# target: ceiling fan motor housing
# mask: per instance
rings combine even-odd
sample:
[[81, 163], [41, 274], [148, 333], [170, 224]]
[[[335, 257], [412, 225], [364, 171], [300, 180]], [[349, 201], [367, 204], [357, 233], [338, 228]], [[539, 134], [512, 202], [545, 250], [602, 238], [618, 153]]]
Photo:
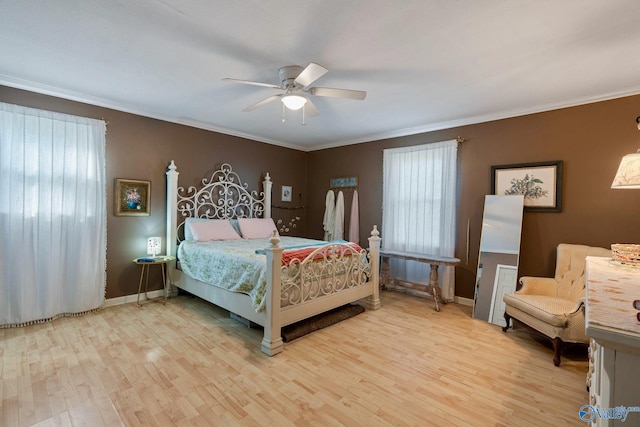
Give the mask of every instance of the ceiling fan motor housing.
[[286, 66], [279, 69], [278, 73], [280, 81], [282, 86], [286, 88], [290, 88], [296, 86], [294, 81], [300, 74], [304, 69], [303, 67], [299, 66]]

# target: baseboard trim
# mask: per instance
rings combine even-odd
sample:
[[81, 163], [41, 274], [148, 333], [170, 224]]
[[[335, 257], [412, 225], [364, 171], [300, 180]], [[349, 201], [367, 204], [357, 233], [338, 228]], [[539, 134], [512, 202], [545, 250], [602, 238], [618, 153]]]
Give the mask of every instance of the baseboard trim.
[[[137, 301], [138, 293], [134, 294], [118, 297], [106, 299], [102, 307], [108, 307], [125, 304]], [[164, 292], [163, 288], [158, 290], [150, 291], [146, 294], [151, 298], [155, 298], [164, 296]], [[142, 294], [140, 297], [142, 302], [146, 298]]]
[[[137, 301], [137, 294], [132, 294], [124, 296], [106, 299], [103, 307], [107, 307], [125, 304]], [[474, 304], [473, 299], [458, 296], [454, 296], [453, 303], [469, 306], [473, 306]], [[160, 289], [158, 290], [150, 291], [148, 292], [149, 298], [155, 298], [163, 296], [164, 290]], [[417, 296], [426, 297], [432, 297], [428, 294], [423, 292], [413, 290], [415, 291], [406, 293], [413, 294]], [[145, 299], [142, 295], [140, 299]]]
[[454, 303], [457, 303], [463, 305], [469, 306], [473, 306], [474, 304], [474, 300], [472, 299], [463, 297], [455, 296], [454, 299]]

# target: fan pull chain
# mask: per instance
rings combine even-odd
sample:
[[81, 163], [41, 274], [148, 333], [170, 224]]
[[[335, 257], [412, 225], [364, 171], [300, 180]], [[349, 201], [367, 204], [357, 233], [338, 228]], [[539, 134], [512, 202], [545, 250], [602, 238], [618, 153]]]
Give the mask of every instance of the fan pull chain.
[[303, 106], [302, 111], [302, 123], [300, 124], [305, 125], [305, 114], [306, 106]]
[[282, 123], [285, 123], [285, 106], [283, 102], [282, 107]]

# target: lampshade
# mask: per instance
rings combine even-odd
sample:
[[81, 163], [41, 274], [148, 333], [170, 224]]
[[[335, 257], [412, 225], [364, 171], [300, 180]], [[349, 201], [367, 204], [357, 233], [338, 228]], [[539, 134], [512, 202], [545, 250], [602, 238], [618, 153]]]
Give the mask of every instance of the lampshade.
[[158, 255], [161, 251], [161, 237], [149, 237], [147, 241], [147, 254], [154, 256]]
[[285, 106], [291, 110], [297, 110], [303, 107], [307, 101], [307, 98], [301, 95], [293, 93], [283, 95], [281, 99]]
[[625, 155], [622, 159], [612, 184], [610, 188], [619, 189], [640, 189], [640, 149], [637, 153]]

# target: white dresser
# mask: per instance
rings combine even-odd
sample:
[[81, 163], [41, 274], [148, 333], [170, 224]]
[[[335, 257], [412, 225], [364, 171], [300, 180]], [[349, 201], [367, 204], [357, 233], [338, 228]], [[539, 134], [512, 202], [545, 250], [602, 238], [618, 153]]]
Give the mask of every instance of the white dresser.
[[[586, 333], [591, 339], [589, 358], [589, 373], [587, 381], [591, 401], [581, 409], [581, 418], [598, 426], [640, 426], [640, 325], [636, 318], [637, 311], [633, 306], [633, 300], [640, 300], [640, 269], [614, 265], [610, 258], [588, 257], [586, 267]], [[620, 418], [627, 413], [625, 422]]]

